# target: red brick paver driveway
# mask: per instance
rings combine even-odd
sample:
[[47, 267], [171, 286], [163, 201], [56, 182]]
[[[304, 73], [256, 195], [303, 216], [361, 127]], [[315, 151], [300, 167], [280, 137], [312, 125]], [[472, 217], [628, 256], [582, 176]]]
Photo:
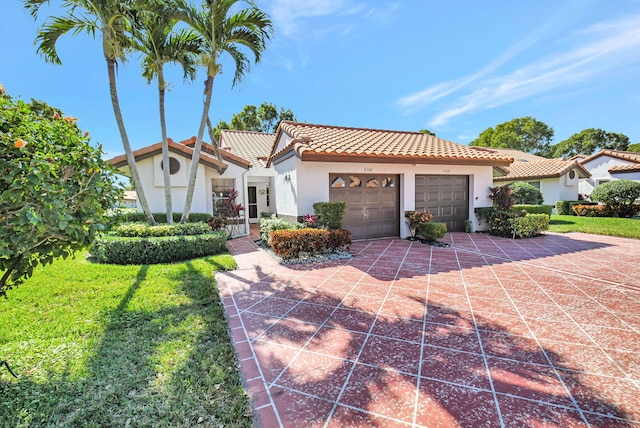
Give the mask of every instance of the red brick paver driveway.
[[582, 234], [551, 235], [525, 240], [499, 239], [480, 234], [448, 233], [449, 248], [434, 247], [395, 238], [355, 242], [352, 246], [353, 259], [319, 264], [279, 266], [247, 237], [228, 242], [240, 269], [222, 273], [217, 276], [246, 389], [251, 397], [257, 427], [318, 427], [367, 426], [398, 427], [508, 427], [575, 426], [620, 427], [640, 426], [640, 241]]

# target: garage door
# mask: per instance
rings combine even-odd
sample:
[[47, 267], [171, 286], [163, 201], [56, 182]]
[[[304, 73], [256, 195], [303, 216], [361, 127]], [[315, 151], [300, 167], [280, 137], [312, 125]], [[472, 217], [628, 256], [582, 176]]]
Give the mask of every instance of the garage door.
[[426, 209], [434, 215], [433, 221], [443, 222], [447, 223], [447, 231], [464, 231], [464, 221], [469, 217], [469, 181], [468, 176], [454, 176], [416, 175], [415, 193], [415, 202], [416, 210]]
[[336, 174], [330, 174], [330, 201], [344, 201], [347, 205], [343, 227], [351, 232], [352, 239], [360, 239], [393, 236], [398, 236], [400, 223], [399, 210], [399, 181], [396, 175]]

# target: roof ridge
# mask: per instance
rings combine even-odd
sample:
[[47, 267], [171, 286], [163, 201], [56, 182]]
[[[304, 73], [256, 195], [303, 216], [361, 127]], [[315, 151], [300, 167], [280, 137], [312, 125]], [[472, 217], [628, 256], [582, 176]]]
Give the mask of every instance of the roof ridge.
[[314, 127], [318, 127], [334, 129], [352, 130], [365, 131], [369, 131], [382, 132], [407, 134], [418, 135], [423, 135], [446, 141], [450, 140], [444, 140], [443, 138], [428, 134], [418, 131], [410, 131], [396, 130], [376, 128], [358, 127], [353, 127], [337, 125], [327, 125], [314, 123], [300, 122], [286, 121], [282, 121], [282, 124], [289, 124], [295, 126]]
[[257, 134], [262, 135], [275, 136], [275, 133], [270, 133], [258, 131], [241, 130], [229, 129], [222, 129], [219, 131], [224, 132], [222, 131], [227, 132], [244, 133]]

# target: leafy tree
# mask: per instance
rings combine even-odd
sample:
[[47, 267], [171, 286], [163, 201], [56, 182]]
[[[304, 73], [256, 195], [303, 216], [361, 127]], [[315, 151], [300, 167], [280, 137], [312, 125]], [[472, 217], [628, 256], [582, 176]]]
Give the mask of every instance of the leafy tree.
[[421, 133], [422, 133], [433, 136], [436, 136], [436, 133], [427, 129], [424, 129], [419, 131]]
[[640, 183], [630, 180], [622, 179], [608, 182], [596, 187], [591, 193], [590, 198], [594, 201], [604, 203], [613, 212], [615, 217], [632, 217], [640, 211], [640, 205], [635, 204], [635, 200], [640, 198]]
[[640, 153], [640, 143], [635, 143], [637, 144], [630, 144], [627, 148], [626, 150], [631, 152]]
[[106, 222], [104, 215], [107, 209], [114, 207], [121, 190], [117, 184], [115, 172], [102, 158], [102, 149], [92, 147], [89, 142], [88, 132], [82, 133], [75, 123], [75, 119], [63, 116], [61, 111], [38, 101], [26, 102], [12, 99], [9, 95], [0, 94], [0, 295], [6, 295], [7, 291], [29, 277], [36, 266], [52, 263], [54, 259], [61, 257], [65, 258], [91, 243], [98, 232], [104, 230]]
[[195, 32], [185, 29], [174, 30], [174, 28], [178, 21], [170, 18], [165, 14], [142, 10], [136, 18], [133, 30], [133, 48], [143, 55], [142, 62], [143, 75], [150, 84], [153, 79], [157, 79], [159, 98], [159, 111], [161, 128], [162, 148], [162, 157], [165, 203], [167, 223], [171, 224], [173, 220], [173, 214], [169, 162], [169, 150], [166, 125], [165, 110], [165, 93], [167, 85], [164, 74], [164, 66], [168, 63], [177, 63], [182, 67], [185, 79], [194, 80], [196, 73], [196, 56], [199, 52], [200, 40]]
[[[132, 179], [138, 196], [138, 200], [150, 224], [155, 224], [155, 220], [152, 214], [145, 196], [136, 164], [127, 134], [118, 99], [115, 74], [118, 61], [122, 62], [126, 61], [126, 53], [130, 46], [130, 39], [129, 35], [131, 10], [134, 0], [65, 0], [61, 2], [66, 12], [65, 16], [51, 17], [39, 28], [36, 39], [37, 50], [49, 63], [62, 64], [56, 50], [56, 43], [61, 36], [70, 32], [74, 35], [84, 32], [94, 37], [96, 33], [102, 36], [102, 50], [106, 61], [110, 93], [114, 113], [131, 173]], [[27, 10], [36, 18], [42, 5], [51, 0], [22, 0]]]
[[607, 132], [601, 129], [589, 128], [571, 136], [551, 148], [554, 150], [554, 157], [562, 157], [569, 158], [578, 154], [590, 155], [602, 149], [619, 150], [624, 151], [628, 149], [629, 143], [629, 139], [626, 135], [611, 132]]
[[276, 131], [281, 121], [295, 121], [297, 120], [294, 114], [290, 109], [278, 108], [272, 103], [263, 102], [257, 109], [254, 105], [246, 105], [242, 111], [233, 116], [230, 124], [224, 121], [220, 121], [215, 128], [215, 132], [216, 140], [219, 139], [220, 129], [228, 129], [250, 131], [269, 133]]
[[243, 49], [249, 50], [253, 54], [256, 63], [260, 61], [263, 52], [272, 33], [272, 25], [267, 15], [250, 1], [246, 8], [242, 8], [240, 0], [209, 0], [202, 4], [202, 9], [194, 7], [185, 0], [172, 0], [171, 15], [185, 23], [200, 36], [202, 41], [200, 61], [206, 69], [206, 77], [204, 93], [204, 104], [190, 169], [186, 200], [182, 215], [181, 222], [185, 222], [188, 218], [192, 202], [204, 131], [208, 121], [213, 89], [214, 79], [222, 70], [220, 60], [223, 54], [228, 54], [234, 62], [235, 70], [233, 82], [234, 87], [248, 70], [250, 65], [249, 58]]
[[521, 118], [516, 118], [510, 121], [498, 125], [494, 128], [489, 128], [482, 132], [477, 139], [473, 140], [469, 145], [483, 147], [506, 148], [515, 149], [541, 156], [549, 157], [550, 153], [550, 144], [553, 139], [554, 134], [554, 130], [543, 122], [537, 120], [529, 116]]
[[516, 204], [525, 204], [538, 205], [543, 203], [543, 196], [540, 190], [528, 183], [524, 182], [516, 182], [509, 185], [512, 190], [511, 196], [514, 200]]

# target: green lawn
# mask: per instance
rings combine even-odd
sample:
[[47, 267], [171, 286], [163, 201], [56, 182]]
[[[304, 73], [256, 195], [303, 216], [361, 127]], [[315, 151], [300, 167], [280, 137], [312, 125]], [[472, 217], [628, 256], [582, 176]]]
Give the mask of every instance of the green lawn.
[[120, 266], [92, 264], [81, 254], [76, 259], [62, 260], [36, 271], [29, 281], [8, 293], [8, 299], [0, 299], [0, 360], [7, 359], [20, 379], [13, 379], [4, 368], [0, 368], [0, 427], [70, 426], [87, 427], [251, 426], [250, 407], [240, 384], [236, 358], [227, 333], [227, 328], [214, 280], [215, 271], [235, 267], [231, 255], [214, 256], [175, 264], [143, 266]]
[[571, 232], [579, 232], [604, 235], [624, 237], [640, 239], [640, 219], [610, 218], [588, 217], [584, 217], [564, 215], [552, 215], [550, 224], [549, 231], [562, 233]]

